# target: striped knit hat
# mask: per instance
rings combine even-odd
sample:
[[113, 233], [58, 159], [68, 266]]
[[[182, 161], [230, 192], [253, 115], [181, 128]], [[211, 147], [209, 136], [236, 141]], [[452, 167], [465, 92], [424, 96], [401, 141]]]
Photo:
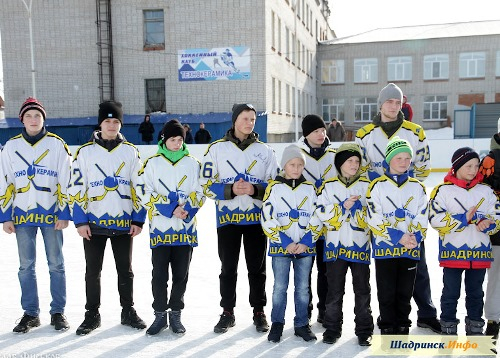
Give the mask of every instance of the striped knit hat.
[[389, 164], [393, 157], [398, 154], [404, 152], [408, 153], [412, 158], [413, 154], [412, 149], [408, 141], [397, 136], [393, 137], [388, 143], [386, 147], [386, 162]]
[[23, 117], [26, 112], [30, 110], [38, 110], [42, 115], [45, 122], [46, 116], [46, 112], [42, 104], [36, 98], [28, 97], [21, 107], [19, 114], [19, 118], [23, 123]]

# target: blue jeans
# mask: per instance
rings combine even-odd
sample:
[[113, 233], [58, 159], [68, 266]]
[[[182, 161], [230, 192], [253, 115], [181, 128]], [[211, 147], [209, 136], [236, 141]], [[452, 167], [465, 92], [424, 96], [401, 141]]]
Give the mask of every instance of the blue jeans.
[[309, 323], [308, 315], [309, 293], [309, 275], [312, 265], [312, 256], [308, 256], [300, 258], [296, 258], [287, 256], [279, 257], [272, 257], [272, 267], [274, 275], [274, 282], [272, 300], [273, 305], [271, 315], [271, 321], [274, 323], [285, 323], [285, 313], [287, 302], [287, 292], [289, 281], [290, 264], [293, 263], [294, 273], [294, 294], [295, 308], [294, 327], [302, 327]]
[[22, 226], [16, 226], [16, 235], [20, 265], [18, 275], [21, 288], [21, 304], [25, 314], [32, 316], [38, 316], [40, 312], [37, 284], [36, 271], [36, 238], [37, 230], [40, 228], [43, 238], [50, 276], [50, 289], [52, 298], [51, 305], [50, 314], [59, 313], [64, 313], [66, 302], [66, 284], [64, 260], [62, 251], [63, 241], [63, 235], [61, 230], [56, 230], [52, 227]]

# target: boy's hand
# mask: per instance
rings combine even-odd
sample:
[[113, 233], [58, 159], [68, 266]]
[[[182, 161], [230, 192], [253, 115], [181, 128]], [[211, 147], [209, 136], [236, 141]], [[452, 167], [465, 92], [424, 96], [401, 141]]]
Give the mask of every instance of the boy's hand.
[[176, 207], [176, 208], [173, 212], [173, 216], [177, 217], [178, 218], [183, 220], [187, 218], [188, 213], [185, 209], [184, 211], [184, 204]]
[[399, 243], [408, 249], [413, 249], [417, 247], [417, 242], [414, 234], [409, 233], [405, 233], [401, 238], [399, 241]]
[[68, 227], [69, 221], [70, 220], [57, 220], [57, 221], [55, 225], [55, 230], [62, 230]]
[[484, 219], [486, 220], [481, 220], [476, 226], [477, 231], [483, 232], [484, 231], [489, 228], [490, 225], [495, 223], [493, 221], [489, 219]]
[[3, 223], [3, 230], [8, 234], [15, 233], [15, 227], [13, 223], [13, 221], [8, 221]]
[[297, 246], [297, 244], [293, 242], [294, 243], [290, 243], [286, 248], [287, 253], [288, 251], [288, 254], [296, 254]]
[[134, 237], [138, 235], [142, 232], [142, 228], [136, 225], [134, 225], [132, 224], [130, 228], [129, 235], [130, 233], [131, 237]]
[[254, 194], [254, 188], [252, 184], [246, 181], [242, 178], [238, 178], [240, 179], [234, 183], [233, 184], [232, 189], [233, 193], [237, 196], [242, 195], [250, 195], [250, 196]]
[[91, 240], [91, 233], [90, 226], [88, 225], [83, 225], [78, 227], [77, 226], [77, 231], [80, 236], [87, 240]]
[[306, 252], [308, 247], [306, 245], [302, 244], [298, 243], [300, 244], [297, 244], [297, 248], [295, 254], [301, 254], [305, 252]]
[[469, 209], [466, 214], [466, 219], [468, 223], [470, 223], [473, 217], [477, 210], [477, 207], [475, 206]]

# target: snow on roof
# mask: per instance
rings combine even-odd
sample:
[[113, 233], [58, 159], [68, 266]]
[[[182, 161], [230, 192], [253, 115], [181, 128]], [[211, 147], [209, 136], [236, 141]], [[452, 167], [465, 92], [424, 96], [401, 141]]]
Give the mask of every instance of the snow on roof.
[[321, 44], [345, 44], [375, 42], [388, 42], [393, 41], [416, 40], [440, 38], [458, 37], [477, 36], [494, 35], [500, 34], [500, 20], [492, 20], [490, 21], [477, 21], [453, 23], [437, 24], [413, 26], [408, 26], [389, 28], [381, 28], [368, 31], [363, 33], [321, 42]]

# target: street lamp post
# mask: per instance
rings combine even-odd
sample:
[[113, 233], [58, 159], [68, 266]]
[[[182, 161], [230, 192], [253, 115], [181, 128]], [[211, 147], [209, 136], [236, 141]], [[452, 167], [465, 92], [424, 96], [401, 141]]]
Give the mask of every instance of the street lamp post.
[[32, 0], [30, 0], [29, 5], [27, 4], [25, 0], [21, 0], [23, 3], [28, 13], [29, 34], [30, 38], [31, 65], [32, 85], [32, 96], [36, 98], [36, 94], [35, 65], [34, 51], [33, 40], [32, 17]]

